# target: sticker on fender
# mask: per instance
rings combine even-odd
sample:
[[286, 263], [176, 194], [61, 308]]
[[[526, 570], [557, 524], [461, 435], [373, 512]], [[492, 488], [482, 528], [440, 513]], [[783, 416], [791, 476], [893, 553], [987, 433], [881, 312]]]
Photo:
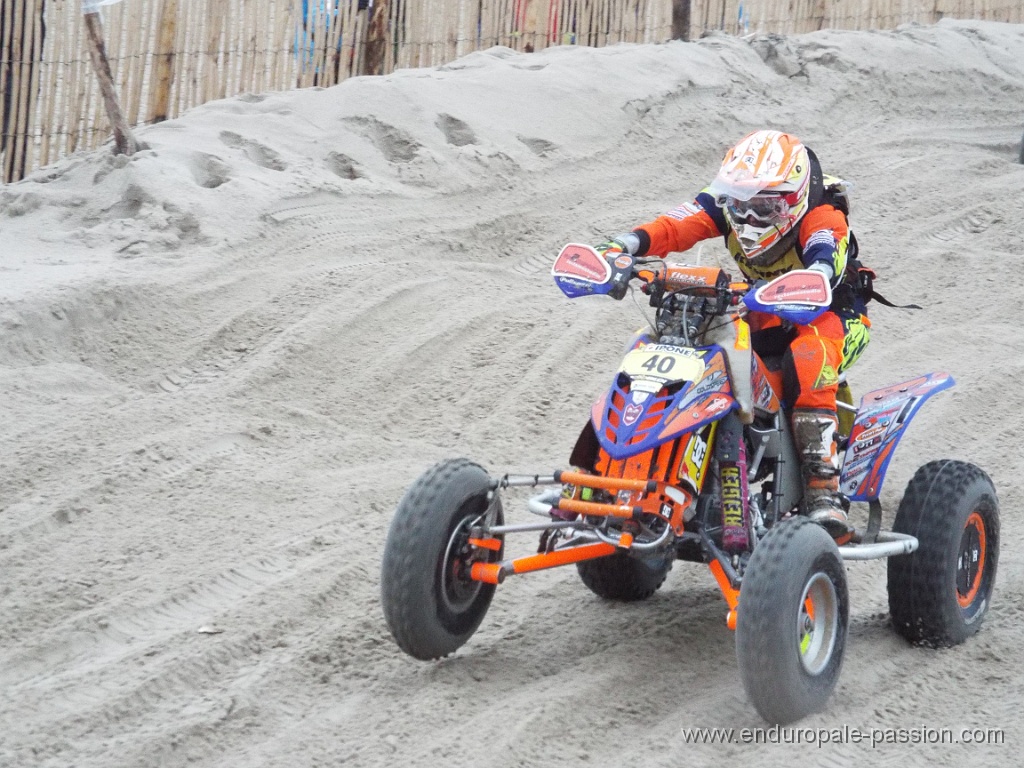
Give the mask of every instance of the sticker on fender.
[[644, 378], [658, 380], [662, 382], [687, 381], [696, 381], [703, 375], [706, 366], [702, 359], [692, 355], [669, 350], [664, 348], [654, 350], [648, 348], [631, 350], [623, 360], [620, 371], [634, 378]]

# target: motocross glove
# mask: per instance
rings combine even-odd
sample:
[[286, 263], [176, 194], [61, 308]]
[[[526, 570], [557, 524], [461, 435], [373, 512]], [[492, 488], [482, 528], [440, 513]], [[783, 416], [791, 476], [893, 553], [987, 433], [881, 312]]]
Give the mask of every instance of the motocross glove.
[[618, 235], [594, 248], [600, 255], [611, 254], [605, 258], [614, 259], [617, 254], [624, 253], [631, 255], [635, 255], [639, 250], [640, 242], [639, 237], [633, 232]]
[[632, 276], [632, 272], [622, 272], [620, 268], [615, 266], [615, 260], [622, 255], [632, 256], [639, 247], [639, 239], [634, 233], [628, 233], [596, 246], [595, 250], [612, 265], [615, 272], [613, 289], [607, 294], [618, 301], [625, 297], [628, 287], [629, 281]]

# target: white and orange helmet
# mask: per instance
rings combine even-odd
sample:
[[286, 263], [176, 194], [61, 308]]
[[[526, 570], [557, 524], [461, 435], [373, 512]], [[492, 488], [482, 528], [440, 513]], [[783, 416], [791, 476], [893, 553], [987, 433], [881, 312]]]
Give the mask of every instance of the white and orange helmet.
[[786, 248], [767, 253], [792, 230], [808, 210], [811, 174], [809, 153], [795, 136], [776, 131], [762, 130], [748, 135], [727, 152], [717, 176], [708, 189], [722, 208], [747, 259], [767, 265], [784, 255]]

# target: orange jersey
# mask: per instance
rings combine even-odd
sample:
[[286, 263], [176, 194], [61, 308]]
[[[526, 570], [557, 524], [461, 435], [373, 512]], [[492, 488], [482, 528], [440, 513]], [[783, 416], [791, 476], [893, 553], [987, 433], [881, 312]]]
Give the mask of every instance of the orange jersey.
[[686, 251], [701, 241], [718, 236], [725, 238], [726, 245], [743, 274], [749, 279], [771, 279], [791, 270], [805, 268], [819, 260], [832, 265], [835, 284], [842, 279], [846, 266], [850, 235], [846, 216], [832, 205], [822, 204], [811, 209], [802, 219], [792, 244], [784, 247], [782, 255], [765, 265], [746, 258], [725, 216], [708, 193], [702, 192], [694, 202], [685, 204], [633, 230], [641, 239], [641, 255], [665, 256], [672, 252]]
[[[761, 255], [754, 259], [747, 258], [725, 216], [710, 194], [702, 192], [694, 202], [685, 204], [632, 231], [640, 238], [640, 255], [666, 256], [670, 253], [688, 250], [699, 242], [718, 236], [724, 238], [727, 248], [747, 280], [770, 280], [793, 269], [802, 269], [823, 261], [833, 267], [833, 288], [844, 279], [851, 237], [845, 214], [831, 204], [821, 203], [811, 208], [802, 218], [796, 231], [787, 234], [774, 252], [766, 252], [769, 262]], [[785, 345], [780, 350], [773, 341], [773, 328], [784, 331], [777, 319], [753, 313], [754, 348], [760, 355], [783, 353], [783, 390], [790, 407], [835, 410], [838, 374], [858, 359], [869, 337], [869, 324], [861, 314], [829, 311], [808, 325], [787, 330], [777, 339]]]

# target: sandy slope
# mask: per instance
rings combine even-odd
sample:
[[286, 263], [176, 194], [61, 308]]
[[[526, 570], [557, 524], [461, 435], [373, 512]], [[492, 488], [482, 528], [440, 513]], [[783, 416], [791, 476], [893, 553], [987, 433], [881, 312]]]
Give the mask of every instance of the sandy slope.
[[[1022, 741], [1022, 566], [1020, 414], [1024, 342], [1019, 330], [1020, 221], [1024, 220], [1024, 167], [1016, 163], [1024, 103], [1024, 26], [945, 22], [891, 33], [821, 33], [774, 42], [714, 37], [694, 44], [517, 54], [496, 48], [436, 70], [352, 80], [334, 89], [214, 102], [140, 134], [152, 149], [127, 162], [100, 153], [73, 159], [0, 191], [0, 446], [0, 766], [61, 766], [582, 765], [673, 766], [756, 759], [758, 763], [953, 765], [968, 759], [1015, 766]], [[827, 169], [855, 180], [854, 223], [865, 255], [890, 299], [925, 303], [925, 311], [873, 310], [875, 339], [852, 377], [857, 392], [929, 370], [950, 370], [959, 386], [927, 405], [898, 454], [884, 497], [891, 510], [915, 467], [934, 457], [971, 459], [990, 472], [1001, 494], [1004, 540], [995, 603], [982, 634], [962, 647], [940, 652], [909, 648], [888, 628], [883, 563], [851, 564], [852, 642], [837, 695], [807, 727], [994, 727], [1007, 729], [1005, 746], [756, 747], [687, 745], [681, 727], [759, 725], [742, 692], [722, 601], [706, 569], [679, 563], [661, 592], [642, 606], [603, 605], [565, 568], [504, 584], [479, 634], [450, 660], [424, 665], [403, 656], [390, 641], [378, 604], [378, 567], [386, 525], [405, 486], [436, 459], [467, 454], [496, 471], [560, 467], [639, 314], [632, 301], [565, 301], [546, 273], [560, 243], [601, 238], [672, 207], [702, 187], [729, 142], [762, 125], [790, 128], [816, 149]], [[700, 257], [714, 260], [720, 246], [709, 242]]]

